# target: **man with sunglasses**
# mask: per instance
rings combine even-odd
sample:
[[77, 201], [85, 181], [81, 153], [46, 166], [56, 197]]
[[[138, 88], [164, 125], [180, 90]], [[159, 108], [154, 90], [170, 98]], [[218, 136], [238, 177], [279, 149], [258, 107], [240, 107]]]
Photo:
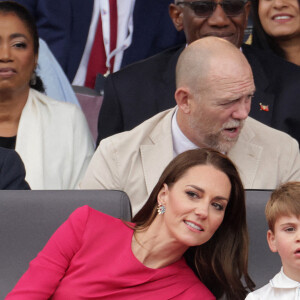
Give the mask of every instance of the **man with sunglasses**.
[[221, 2], [217, 2], [206, 0], [201, 1], [179, 1], [170, 5], [170, 15], [177, 30], [179, 31], [184, 30], [186, 38], [188, 44], [200, 38], [207, 36], [214, 36], [223, 38], [229, 41], [238, 47], [240, 47], [243, 41], [244, 35], [244, 31], [247, 25], [247, 21], [250, 9], [250, 2], [246, 0], [225, 0]]
[[[204, 0], [198, 1], [178, 0], [169, 5], [169, 13], [174, 25], [178, 31], [184, 31], [186, 38], [187, 44], [207, 36], [216, 36], [230, 41], [243, 52], [251, 66], [256, 87], [256, 91], [252, 101], [250, 116], [270, 126], [288, 133], [300, 142], [300, 107], [299, 103], [300, 87], [300, 68], [293, 65], [269, 53], [254, 48], [248, 45], [242, 44], [250, 10], [250, 2], [246, 0], [232, 0], [214, 1]], [[174, 106], [175, 78], [175, 67], [180, 54], [187, 45], [182, 45], [169, 49], [157, 55], [129, 66], [120, 71], [110, 75], [105, 82], [104, 100], [100, 111], [98, 123], [98, 143], [104, 138], [119, 132], [129, 130], [159, 112]]]

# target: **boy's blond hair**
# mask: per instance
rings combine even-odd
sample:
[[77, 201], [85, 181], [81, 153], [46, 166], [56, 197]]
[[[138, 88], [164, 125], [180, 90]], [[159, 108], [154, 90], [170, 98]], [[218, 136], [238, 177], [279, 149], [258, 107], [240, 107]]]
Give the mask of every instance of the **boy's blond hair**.
[[277, 189], [273, 191], [265, 209], [265, 213], [268, 224], [270, 230], [274, 233], [274, 226], [276, 221], [279, 217], [284, 216], [294, 215], [299, 218], [300, 214], [300, 182], [288, 182], [278, 187]]

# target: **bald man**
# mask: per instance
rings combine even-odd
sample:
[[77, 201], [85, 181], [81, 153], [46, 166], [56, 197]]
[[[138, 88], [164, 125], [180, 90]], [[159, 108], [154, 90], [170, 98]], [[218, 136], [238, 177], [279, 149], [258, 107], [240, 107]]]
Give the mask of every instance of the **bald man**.
[[251, 68], [243, 54], [232, 44], [225, 40], [214, 37], [208, 37], [198, 40], [189, 45], [181, 54], [178, 61], [176, 71], [176, 86], [175, 99], [177, 104], [175, 108], [157, 114], [132, 130], [115, 135], [103, 140], [100, 144], [93, 157], [81, 185], [81, 189], [113, 189], [126, 191], [131, 201], [133, 215], [143, 206], [167, 164], [177, 155], [186, 150], [201, 147], [211, 147], [227, 154], [237, 166], [246, 189], [274, 189], [277, 185], [290, 180], [300, 180], [300, 159], [297, 141], [286, 134], [271, 128], [249, 117], [251, 101], [255, 88]]
[[[300, 68], [270, 53], [242, 43], [249, 13], [251, 1], [236, 0], [199, 2], [192, 0], [173, 0], [169, 7], [170, 16], [176, 29], [180, 32], [184, 32], [188, 44], [198, 39], [208, 36], [221, 37], [231, 42], [242, 51], [251, 66], [256, 87], [256, 91], [252, 100], [250, 115], [255, 119], [267, 125], [285, 132], [296, 138], [300, 143], [300, 107], [299, 103], [300, 87]], [[105, 82], [103, 103], [100, 112], [98, 122], [98, 136], [97, 143], [104, 138], [123, 131], [130, 130], [147, 119], [164, 110], [175, 107], [174, 94], [176, 89], [175, 80], [175, 71], [176, 63], [180, 54], [186, 46], [186, 43], [162, 52], [148, 59], [140, 61], [108, 76]]]

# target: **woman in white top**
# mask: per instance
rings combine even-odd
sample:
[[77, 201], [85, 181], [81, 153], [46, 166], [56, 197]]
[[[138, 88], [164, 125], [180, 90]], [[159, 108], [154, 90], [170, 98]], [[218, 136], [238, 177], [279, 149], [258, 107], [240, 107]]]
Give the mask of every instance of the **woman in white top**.
[[74, 189], [81, 177], [93, 153], [93, 142], [84, 116], [80, 109], [71, 104], [59, 102], [50, 98], [37, 91], [43, 91], [42, 81], [35, 75], [35, 69], [37, 65], [39, 42], [36, 27], [33, 19], [26, 9], [17, 3], [4, 1], [0, 3], [0, 130], [0, 147], [13, 148], [20, 154], [26, 169], [26, 179], [32, 189]]

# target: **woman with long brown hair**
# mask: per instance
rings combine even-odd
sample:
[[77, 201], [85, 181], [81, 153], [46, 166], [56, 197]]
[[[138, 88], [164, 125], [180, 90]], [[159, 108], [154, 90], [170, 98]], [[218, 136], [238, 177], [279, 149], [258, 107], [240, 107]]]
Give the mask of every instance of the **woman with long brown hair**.
[[248, 240], [246, 222], [244, 191], [238, 172], [232, 162], [225, 156], [216, 151], [208, 149], [198, 149], [185, 152], [176, 157], [166, 168], [146, 203], [130, 224], [96, 211], [86, 206], [76, 210], [64, 224], [54, 234], [45, 247], [31, 263], [29, 268], [6, 299], [92, 299], [213, 299], [225, 296], [229, 299], [244, 299], [247, 291], [241, 280], [243, 276], [247, 288], [252, 290], [253, 284], [247, 272]]

